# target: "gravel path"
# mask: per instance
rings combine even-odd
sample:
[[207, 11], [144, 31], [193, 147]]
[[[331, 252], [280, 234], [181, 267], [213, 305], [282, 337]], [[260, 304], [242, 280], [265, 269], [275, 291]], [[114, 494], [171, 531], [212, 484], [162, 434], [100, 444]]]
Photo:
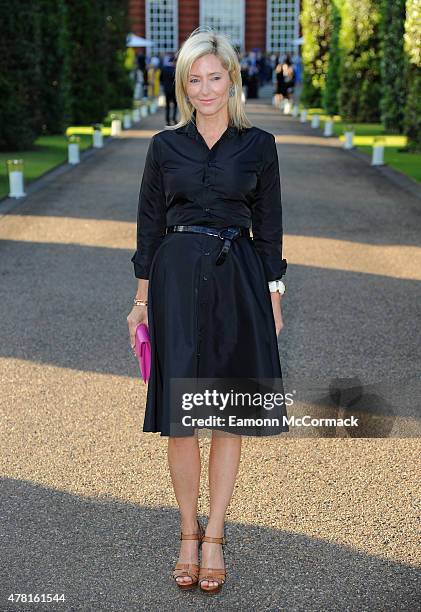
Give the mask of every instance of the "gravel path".
[[[305, 391], [293, 412], [314, 414], [359, 412], [362, 427], [357, 434], [344, 428], [297, 431], [269, 440], [244, 439], [240, 472], [227, 520], [227, 582], [220, 595], [208, 599], [199, 592], [179, 593], [169, 578], [177, 557], [179, 530], [177, 507], [166, 463], [166, 438], [141, 432], [146, 391], [129, 347], [126, 319], [135, 285], [130, 257], [135, 247], [135, 219], [139, 184], [149, 137], [162, 127], [163, 110], [24, 200], [0, 218], [0, 299], [1, 517], [0, 610], [162, 610], [355, 611], [414, 611], [420, 605], [419, 510], [420, 337], [419, 330], [421, 228], [420, 201], [361, 161], [291, 117], [282, 117], [264, 98], [246, 105], [251, 121], [277, 135], [284, 203], [285, 253], [289, 263], [284, 309], [285, 327], [278, 340], [287, 388]], [[65, 603], [13, 605], [6, 600], [11, 593], [65, 593]], [[207, 516], [206, 476], [209, 438], [202, 437], [203, 475], [199, 514]]]

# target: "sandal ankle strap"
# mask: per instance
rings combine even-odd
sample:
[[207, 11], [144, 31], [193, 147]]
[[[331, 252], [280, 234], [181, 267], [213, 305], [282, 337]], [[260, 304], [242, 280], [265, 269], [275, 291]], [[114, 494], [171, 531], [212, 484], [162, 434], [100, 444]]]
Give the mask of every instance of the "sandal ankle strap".
[[193, 534], [184, 534], [180, 531], [180, 540], [199, 540], [201, 541], [204, 535], [204, 530], [199, 520], [197, 522], [199, 530], [197, 533]]
[[219, 538], [207, 536], [206, 535], [202, 537], [202, 542], [206, 542], [213, 543], [221, 544], [225, 545], [227, 542], [225, 537], [219, 537]]
[[200, 534], [183, 534], [181, 531], [180, 534], [180, 540], [199, 540], [201, 539]]

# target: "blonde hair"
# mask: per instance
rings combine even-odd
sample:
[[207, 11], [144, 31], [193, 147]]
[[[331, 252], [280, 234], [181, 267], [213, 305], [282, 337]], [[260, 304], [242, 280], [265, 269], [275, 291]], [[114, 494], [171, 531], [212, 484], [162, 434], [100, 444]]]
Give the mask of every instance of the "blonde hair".
[[194, 30], [184, 42], [176, 55], [175, 87], [177, 103], [181, 118], [177, 124], [166, 129], [176, 129], [185, 125], [190, 121], [194, 121], [194, 106], [186, 99], [187, 93], [187, 83], [191, 67], [195, 60], [207, 54], [213, 54], [217, 56], [223, 66], [228, 72], [234, 88], [234, 95], [228, 99], [228, 109], [229, 125], [234, 126], [240, 129], [253, 127], [246, 115], [242, 99], [242, 82], [239, 58], [236, 50], [226, 35], [215, 31], [210, 28], [203, 30], [199, 27]]

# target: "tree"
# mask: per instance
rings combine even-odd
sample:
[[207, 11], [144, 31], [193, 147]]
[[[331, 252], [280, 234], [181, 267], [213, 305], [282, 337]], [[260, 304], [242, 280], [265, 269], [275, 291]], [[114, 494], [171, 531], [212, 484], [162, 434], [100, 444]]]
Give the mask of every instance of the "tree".
[[30, 0], [21, 0], [12, 6], [5, 0], [0, 0], [0, 10], [2, 17], [2, 34], [0, 38], [0, 53], [2, 68], [0, 75], [0, 150], [23, 150], [31, 146], [41, 130], [40, 85], [41, 79], [40, 62], [41, 58], [40, 49], [40, 22], [41, 16], [39, 5]]
[[379, 4], [380, 0], [345, 0], [341, 8], [342, 26], [340, 36], [341, 56], [341, 81], [339, 95], [339, 111], [345, 121], [358, 121], [367, 122], [380, 120], [380, 105], [381, 89], [380, 66], [380, 38], [379, 27], [380, 17]]
[[42, 121], [42, 132], [47, 133], [62, 133], [70, 122], [71, 116], [69, 42], [67, 23], [67, 8], [64, 0], [56, 0], [52, 2], [48, 0], [38, 0], [42, 15], [41, 24], [41, 34], [40, 38], [42, 75], [40, 95], [40, 102]]
[[331, 7], [331, 20], [332, 28], [328, 52], [328, 59], [325, 89], [323, 93], [323, 107], [326, 113], [330, 115], [338, 114], [339, 110], [338, 96], [340, 85], [341, 61], [339, 40], [341, 25], [341, 14], [338, 6], [337, 1], [333, 0]]
[[107, 103], [110, 108], [114, 108], [131, 107], [133, 98], [133, 86], [128, 71], [125, 66], [126, 56], [126, 36], [129, 31], [128, 8], [128, 4], [127, 0], [106, 0], [106, 26], [105, 30], [107, 49]]
[[107, 102], [107, 38], [105, 33], [106, 13], [104, 0], [98, 0], [94, 3], [90, 0], [66, 0], [68, 16], [68, 24], [70, 44], [70, 63], [72, 110], [72, 122], [84, 125], [102, 121], [109, 109]]
[[383, 0], [381, 7], [381, 37], [382, 55], [380, 63], [382, 87], [380, 104], [381, 114], [381, 119], [385, 128], [389, 131], [399, 133], [403, 132], [404, 111], [406, 99], [406, 67], [404, 49], [405, 5], [405, 0]]
[[303, 73], [303, 83], [300, 98], [303, 103], [308, 106], [321, 106], [327, 70], [328, 52], [331, 30], [330, 12], [331, 8], [330, 0], [303, 0], [303, 6], [301, 16], [301, 22], [304, 41], [302, 49]]
[[407, 69], [406, 73], [407, 77], [408, 91], [405, 109], [404, 122], [404, 131], [408, 138], [408, 148], [413, 151], [421, 151], [421, 50], [419, 42], [421, 39], [421, 13], [418, 0], [407, 0], [406, 5], [406, 15], [404, 41], [404, 46], [407, 64]]

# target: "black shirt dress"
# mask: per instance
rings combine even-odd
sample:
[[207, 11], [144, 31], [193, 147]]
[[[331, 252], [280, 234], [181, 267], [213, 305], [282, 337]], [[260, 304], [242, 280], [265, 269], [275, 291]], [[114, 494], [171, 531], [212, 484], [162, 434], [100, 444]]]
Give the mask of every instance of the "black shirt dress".
[[[268, 281], [279, 279], [286, 273], [287, 261], [281, 257], [283, 233], [280, 178], [276, 145], [272, 134], [256, 127], [240, 129], [230, 125], [210, 150], [193, 119], [181, 128], [164, 130], [151, 137], [140, 189], [137, 222], [137, 249], [132, 258], [136, 278], [149, 279], [148, 298], [148, 322], [152, 354], [143, 432], [160, 432], [161, 436], [173, 436], [170, 379], [221, 378], [246, 379], [282, 379], [275, 326]], [[202, 225], [218, 229], [230, 226], [251, 228], [252, 236], [241, 236], [232, 241], [223, 265], [214, 264], [223, 242], [219, 237], [193, 233], [167, 233], [166, 226], [179, 225]], [[288, 431], [286, 407], [282, 405], [277, 411], [280, 426], [237, 428], [234, 433], [259, 436], [272, 435]], [[262, 410], [262, 415], [268, 416], [268, 410]]]

